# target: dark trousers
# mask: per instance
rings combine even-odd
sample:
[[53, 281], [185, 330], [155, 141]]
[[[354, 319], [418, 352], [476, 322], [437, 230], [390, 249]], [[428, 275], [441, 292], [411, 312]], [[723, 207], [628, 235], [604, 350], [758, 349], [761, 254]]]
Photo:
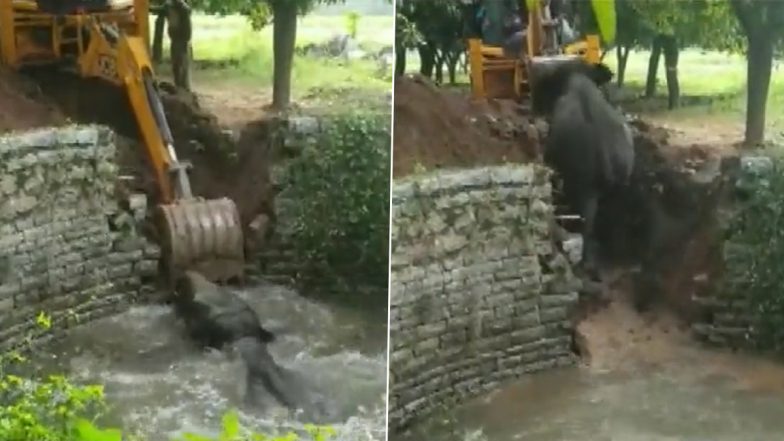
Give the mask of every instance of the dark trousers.
[[108, 9], [109, 4], [109, 0], [37, 0], [38, 9], [43, 12], [60, 15], [73, 13], [80, 9], [88, 11], [95, 11]]

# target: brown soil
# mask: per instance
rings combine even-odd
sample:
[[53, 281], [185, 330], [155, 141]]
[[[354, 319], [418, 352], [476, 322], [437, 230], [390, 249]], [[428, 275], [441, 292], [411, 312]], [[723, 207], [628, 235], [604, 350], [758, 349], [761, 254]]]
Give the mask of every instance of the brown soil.
[[[577, 330], [584, 354], [583, 361], [588, 369], [637, 375], [648, 370], [677, 369], [681, 372], [696, 373], [703, 378], [728, 378], [735, 382], [740, 389], [750, 391], [784, 391], [784, 365], [771, 360], [746, 354], [737, 355], [728, 351], [709, 349], [701, 346], [694, 341], [687, 326], [667, 309], [659, 309], [640, 316], [634, 309], [629, 296], [632, 283], [628, 270], [621, 269], [608, 274], [607, 295], [610, 301], [608, 306], [579, 322]], [[700, 365], [700, 369], [692, 368]]]
[[0, 132], [28, 129], [45, 125], [58, 125], [64, 123], [67, 118], [58, 110], [56, 105], [45, 97], [35, 83], [23, 77], [4, 68], [0, 68]]
[[[176, 144], [176, 150], [180, 159], [192, 163], [191, 184], [195, 194], [207, 198], [226, 196], [235, 201], [245, 226], [261, 213], [272, 215], [272, 190], [269, 182], [265, 125], [260, 123], [249, 125], [236, 142], [215, 116], [204, 110], [194, 94], [177, 92], [169, 85], [161, 84], [162, 99]], [[151, 167], [147, 166], [147, 157], [139, 138], [136, 122], [124, 90], [103, 82], [86, 80], [48, 70], [33, 70], [24, 75], [0, 71], [0, 129], [15, 130], [64, 123], [66, 114], [77, 122], [105, 124], [118, 132], [118, 159], [122, 172], [133, 177], [133, 190], [145, 192], [156, 200], [156, 189]]]
[[485, 101], [473, 101], [463, 92], [454, 92], [440, 88], [421, 76], [399, 77], [395, 83], [394, 128], [394, 154], [393, 173], [396, 178], [415, 172], [420, 167], [427, 169], [497, 164], [507, 162], [527, 162], [537, 155], [536, 143], [529, 136], [529, 120], [514, 102], [501, 100]]

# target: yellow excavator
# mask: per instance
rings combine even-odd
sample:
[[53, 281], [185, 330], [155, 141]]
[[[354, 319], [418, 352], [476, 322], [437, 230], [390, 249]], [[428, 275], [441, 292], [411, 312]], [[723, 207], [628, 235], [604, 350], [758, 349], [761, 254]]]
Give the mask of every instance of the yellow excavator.
[[244, 247], [242, 227], [236, 205], [228, 198], [207, 200], [193, 196], [187, 171], [190, 165], [178, 160], [173, 139], [154, 80], [154, 71], [149, 55], [149, 0], [0, 0], [0, 59], [4, 65], [16, 70], [27, 67], [44, 65], [84, 78], [105, 81], [125, 90], [139, 129], [141, 139], [154, 172], [158, 193], [156, 216], [163, 255], [163, 262], [170, 273], [178, 270], [195, 269], [214, 281], [241, 278], [244, 270]]
[[476, 98], [503, 98], [518, 99], [524, 97], [529, 92], [528, 81], [532, 72], [540, 66], [549, 65], [581, 58], [590, 63], [596, 64], [601, 62], [600, 36], [593, 34], [587, 35], [581, 40], [560, 47], [556, 46], [555, 30], [556, 22], [550, 18], [546, 1], [539, 0], [541, 7], [528, 9], [526, 37], [520, 41], [523, 46], [520, 52], [523, 56], [509, 56], [500, 45], [486, 45], [481, 38], [468, 38], [468, 54], [472, 96]]

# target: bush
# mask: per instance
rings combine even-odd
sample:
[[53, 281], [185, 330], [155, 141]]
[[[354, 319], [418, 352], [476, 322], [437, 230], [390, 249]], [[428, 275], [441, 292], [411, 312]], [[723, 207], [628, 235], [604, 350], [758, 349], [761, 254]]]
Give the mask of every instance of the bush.
[[306, 142], [303, 151], [289, 166], [285, 179], [289, 194], [297, 203], [293, 210], [293, 244], [302, 261], [306, 262], [311, 270], [349, 278], [353, 281], [366, 282], [386, 287], [388, 267], [389, 194], [390, 164], [390, 114], [372, 115], [358, 113], [338, 116], [325, 123], [320, 135]]
[[739, 208], [729, 221], [726, 233], [725, 254], [727, 295], [750, 300], [753, 322], [753, 328], [749, 337], [762, 349], [781, 351], [784, 347], [784, 293], [782, 289], [784, 282], [784, 231], [781, 227], [784, 223], [784, 163], [780, 159], [773, 161], [773, 167], [768, 170], [761, 170], [749, 181], [745, 179], [748, 188]]
[[[16, 351], [0, 355], [0, 440], [27, 441], [132, 441], [145, 441], [137, 438], [124, 437], [120, 429], [100, 428], [96, 422], [108, 408], [101, 385], [74, 385], [64, 375], [51, 375], [44, 378], [28, 378], [10, 373], [10, 371], [30, 372], [27, 359]], [[188, 433], [175, 441], [294, 441], [302, 440], [323, 441], [331, 440], [335, 433], [333, 428], [310, 425], [304, 426], [309, 438], [303, 438], [292, 432], [281, 436], [272, 436], [251, 431], [241, 426], [236, 412], [232, 410], [223, 415], [222, 434], [214, 438]], [[39, 328], [47, 330], [51, 327], [51, 319], [44, 313], [40, 313], [35, 320]]]

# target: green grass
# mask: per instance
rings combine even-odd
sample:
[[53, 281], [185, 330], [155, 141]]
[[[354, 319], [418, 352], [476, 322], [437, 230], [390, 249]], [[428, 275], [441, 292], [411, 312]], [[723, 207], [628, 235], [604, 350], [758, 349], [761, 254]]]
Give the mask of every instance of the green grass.
[[[683, 104], [682, 108], [668, 112], [664, 107], [667, 90], [662, 57], [659, 70], [656, 101], [662, 105], [649, 107], [648, 111], [655, 114], [667, 114], [671, 119], [683, 118], [684, 120], [709, 117], [718, 119], [743, 121], [746, 104], [746, 61], [743, 55], [730, 54], [689, 48], [680, 53], [678, 71]], [[767, 108], [767, 126], [778, 132], [784, 127], [784, 93], [784, 71], [774, 62]], [[629, 57], [626, 76], [625, 88], [642, 93], [646, 80], [649, 51], [633, 51]], [[617, 64], [614, 51], [605, 58], [608, 65], [615, 71]]]
[[[222, 17], [199, 14], [193, 16], [194, 25], [193, 48], [196, 65], [193, 76], [196, 84], [208, 82], [213, 86], [229, 83], [271, 89], [273, 72], [272, 28], [269, 26], [255, 32], [244, 17], [236, 15]], [[292, 79], [292, 92], [295, 100], [326, 94], [345, 94], [348, 89], [353, 96], [380, 95], [391, 90], [391, 76], [381, 74], [377, 63], [371, 60], [357, 60], [347, 61], [295, 55]], [[332, 36], [346, 32], [346, 19], [343, 15], [327, 16], [310, 15], [301, 18], [298, 23], [297, 46], [301, 47], [310, 43], [322, 43], [328, 41]], [[360, 48], [366, 51], [375, 51], [393, 44], [394, 34], [394, 20], [391, 16], [363, 16], [359, 19], [357, 37]], [[165, 39], [165, 57], [168, 50], [168, 39]], [[163, 66], [162, 73], [166, 75], [168, 66]]]

